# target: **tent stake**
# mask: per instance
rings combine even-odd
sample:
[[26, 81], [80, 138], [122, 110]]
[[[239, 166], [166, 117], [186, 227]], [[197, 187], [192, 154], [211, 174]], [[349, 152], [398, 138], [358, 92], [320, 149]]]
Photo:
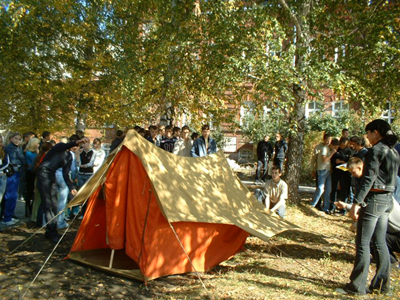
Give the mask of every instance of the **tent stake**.
[[112, 248], [111, 254], [109, 266], [109, 268], [112, 268], [114, 257], [115, 250], [113, 249]]

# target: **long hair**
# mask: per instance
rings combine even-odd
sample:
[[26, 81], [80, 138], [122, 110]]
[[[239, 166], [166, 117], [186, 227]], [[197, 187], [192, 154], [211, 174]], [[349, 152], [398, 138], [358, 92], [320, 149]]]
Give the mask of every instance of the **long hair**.
[[369, 131], [372, 132], [376, 130], [381, 136], [383, 138], [382, 142], [391, 148], [397, 143], [398, 139], [398, 138], [394, 133], [392, 130], [390, 125], [385, 121], [381, 119], [375, 119], [366, 125], [365, 131]]
[[34, 137], [30, 139], [25, 149], [25, 152], [29, 151], [32, 152], [37, 152], [38, 149], [37, 146], [40, 142], [41, 141], [37, 138]]

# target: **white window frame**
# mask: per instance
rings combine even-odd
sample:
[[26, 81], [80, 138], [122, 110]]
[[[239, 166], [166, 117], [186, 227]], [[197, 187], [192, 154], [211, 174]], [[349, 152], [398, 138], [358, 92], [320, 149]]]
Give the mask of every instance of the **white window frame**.
[[[305, 114], [306, 118], [307, 118], [314, 114], [321, 114], [322, 112], [322, 111], [319, 105], [318, 105], [319, 103], [315, 101], [311, 101], [306, 104]], [[310, 108], [311, 103], [313, 106], [313, 108]]]
[[382, 119], [386, 121], [390, 124], [394, 121], [395, 118], [394, 113], [394, 109], [393, 111], [391, 103], [389, 100], [387, 103], [387, 109], [383, 110], [381, 117]]

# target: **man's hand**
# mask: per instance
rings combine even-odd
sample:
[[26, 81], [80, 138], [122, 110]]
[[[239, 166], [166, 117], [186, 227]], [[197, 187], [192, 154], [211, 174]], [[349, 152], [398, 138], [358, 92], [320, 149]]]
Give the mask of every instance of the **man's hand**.
[[77, 193], [77, 190], [75, 189], [71, 190], [70, 192], [74, 197]]
[[343, 201], [337, 201], [339, 202], [334, 202], [335, 206], [339, 209], [345, 209], [346, 203], [342, 202]]
[[352, 206], [349, 214], [351, 218], [355, 221], [357, 221], [359, 217], [359, 214], [360, 206], [356, 204], [353, 204]]
[[77, 145], [81, 145], [86, 143], [90, 143], [90, 139], [86, 137], [85, 137], [81, 139], [77, 141], [76, 140]]
[[271, 212], [268, 208], [264, 208], [263, 211], [263, 213], [270, 215], [271, 213]]

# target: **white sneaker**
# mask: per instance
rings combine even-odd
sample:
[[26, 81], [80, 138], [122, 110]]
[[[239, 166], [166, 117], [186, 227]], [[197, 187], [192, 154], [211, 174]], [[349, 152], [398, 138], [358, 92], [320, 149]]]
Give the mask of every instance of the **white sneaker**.
[[8, 226], [10, 226], [15, 224], [19, 221], [13, 220], [12, 220], [5, 222], [6, 221], [2, 221], [2, 224]]

